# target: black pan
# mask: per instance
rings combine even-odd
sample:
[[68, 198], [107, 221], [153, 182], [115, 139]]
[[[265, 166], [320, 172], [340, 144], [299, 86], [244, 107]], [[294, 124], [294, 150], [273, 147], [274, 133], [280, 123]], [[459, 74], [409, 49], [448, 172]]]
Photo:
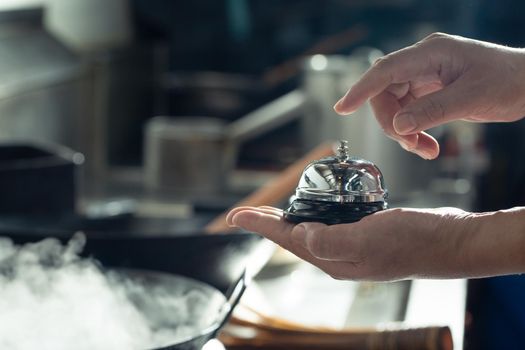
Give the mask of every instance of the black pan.
[[[252, 233], [239, 233], [207, 234], [200, 232], [173, 234], [146, 234], [138, 232], [115, 232], [85, 231], [86, 243], [82, 256], [93, 257], [106, 267], [145, 269], [181, 275], [201, 281], [210, 285], [224, 293], [236, 283], [245, 271], [248, 279], [258, 272], [268, 260], [273, 252], [275, 246], [260, 236]], [[52, 230], [39, 230], [35, 228], [29, 230], [27, 226], [23, 229], [12, 227], [13, 228], [0, 227], [0, 236], [10, 237], [15, 243], [20, 244], [35, 242], [48, 237], [54, 237], [66, 243], [76, 232]]]
[[[138, 289], [134, 288], [132, 292], [128, 290], [128, 297], [148, 320], [153, 327], [161, 327], [165, 328], [176, 327], [169, 315], [171, 310], [166, 310], [166, 303], [158, 303], [150, 296], [155, 295], [163, 296], [167, 295], [180, 296], [186, 294], [190, 291], [198, 291], [204, 300], [193, 310], [195, 316], [188, 320], [189, 324], [195, 328], [194, 332], [177, 337], [163, 344], [152, 345], [148, 350], [192, 350], [201, 349], [207, 341], [215, 337], [218, 332], [228, 319], [243, 293], [246, 286], [246, 280], [244, 274], [226, 296], [214, 287], [199, 281], [178, 275], [162, 273], [144, 270], [126, 269], [116, 269], [108, 272], [115, 274], [120, 278], [131, 281], [136, 285], [143, 287]], [[208, 322], [197, 322], [202, 316], [206, 316]]]
[[[154, 350], [187, 350], [200, 349], [209, 340], [215, 337], [220, 328], [226, 323], [245, 289], [248, 280], [266, 263], [273, 251], [273, 245], [258, 235], [246, 233], [211, 234], [198, 234], [174, 236], [131, 236], [118, 233], [86, 232], [86, 245], [82, 255], [95, 258], [106, 268], [120, 272], [129, 278], [143, 281], [147, 284], [178, 290], [180, 284], [187, 284], [219, 293], [225, 301], [223, 309], [209, 312], [217, 312], [215, 322], [203, 328], [183, 341], [178, 341]], [[73, 236], [72, 232], [42, 230], [20, 231], [13, 228], [8, 231], [0, 232], [0, 236], [9, 237], [17, 244], [35, 242], [47, 237], [54, 237], [65, 243]]]

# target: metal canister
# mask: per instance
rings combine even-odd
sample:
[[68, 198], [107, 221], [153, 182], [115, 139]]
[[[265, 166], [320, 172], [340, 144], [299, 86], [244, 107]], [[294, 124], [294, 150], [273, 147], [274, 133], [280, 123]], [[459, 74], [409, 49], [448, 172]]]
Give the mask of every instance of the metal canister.
[[226, 169], [229, 165], [226, 145], [227, 141], [225, 123], [215, 118], [181, 118], [155, 117], [150, 120], [146, 126], [144, 162], [145, 166], [145, 182], [148, 187], [154, 189], [172, 189], [180, 192], [194, 194], [207, 194], [220, 192], [226, 182], [225, 175], [229, 173]]

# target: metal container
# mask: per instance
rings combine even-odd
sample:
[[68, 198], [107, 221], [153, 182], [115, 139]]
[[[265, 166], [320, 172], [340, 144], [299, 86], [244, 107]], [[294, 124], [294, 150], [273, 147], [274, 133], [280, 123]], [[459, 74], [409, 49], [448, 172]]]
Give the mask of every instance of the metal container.
[[304, 95], [296, 90], [285, 95], [229, 124], [224, 120], [218, 118], [198, 117], [155, 117], [148, 122], [145, 129], [144, 169], [145, 173], [145, 184], [151, 189], [171, 189], [182, 193], [195, 194], [217, 194], [227, 190], [229, 175], [236, 162], [238, 147], [244, 140], [251, 139], [302, 115], [304, 104]]
[[179, 118], [157, 117], [149, 121], [146, 127], [145, 150], [145, 180], [150, 188], [171, 188], [194, 194], [200, 194], [214, 192], [224, 187], [225, 181], [224, 177], [228, 161], [228, 154], [225, 150], [226, 144], [226, 123], [217, 118]]
[[356, 222], [366, 216], [387, 208], [386, 198], [388, 194], [381, 171], [372, 163], [366, 160], [349, 156], [346, 141], [341, 141], [338, 151], [338, 155], [334, 157], [323, 158], [308, 165], [303, 172], [291, 204], [285, 211], [285, 218], [289, 221], [296, 223], [308, 221], [322, 222], [328, 224], [335, 224]]

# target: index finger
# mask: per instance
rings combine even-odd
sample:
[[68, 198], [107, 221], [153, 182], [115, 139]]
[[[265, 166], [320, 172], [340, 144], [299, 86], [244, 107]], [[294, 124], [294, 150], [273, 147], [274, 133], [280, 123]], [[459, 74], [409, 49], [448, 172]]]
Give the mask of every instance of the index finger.
[[409, 81], [414, 77], [425, 74], [429, 67], [430, 63], [428, 59], [428, 47], [420, 45], [414, 45], [387, 55], [377, 60], [334, 106], [337, 113], [342, 114], [348, 114], [352, 113], [368, 100], [378, 95], [386, 89], [390, 84], [404, 83]]

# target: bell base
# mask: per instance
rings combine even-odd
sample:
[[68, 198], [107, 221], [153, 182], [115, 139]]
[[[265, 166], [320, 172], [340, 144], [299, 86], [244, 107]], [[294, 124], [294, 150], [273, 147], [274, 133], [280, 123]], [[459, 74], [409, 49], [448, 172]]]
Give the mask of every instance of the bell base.
[[298, 224], [304, 222], [320, 222], [329, 225], [357, 222], [364, 217], [387, 208], [387, 202], [355, 203], [340, 203], [317, 201], [301, 199], [295, 199], [291, 204], [284, 212], [284, 217], [287, 221]]

